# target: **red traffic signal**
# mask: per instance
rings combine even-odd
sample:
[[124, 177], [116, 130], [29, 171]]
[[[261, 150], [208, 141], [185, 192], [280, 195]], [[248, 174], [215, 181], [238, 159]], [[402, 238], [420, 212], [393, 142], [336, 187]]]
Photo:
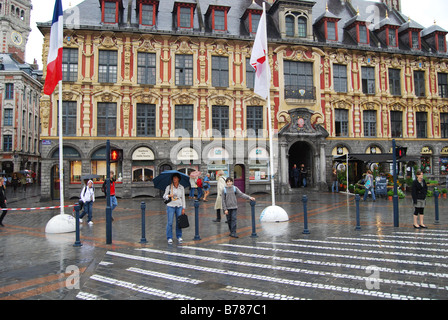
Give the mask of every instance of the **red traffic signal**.
[[111, 149], [110, 154], [110, 160], [111, 162], [115, 162], [122, 161], [122, 156], [123, 152], [122, 149]]
[[405, 147], [397, 147], [395, 151], [396, 153], [395, 152], [397, 159], [403, 158], [402, 157], [406, 156], [407, 148]]

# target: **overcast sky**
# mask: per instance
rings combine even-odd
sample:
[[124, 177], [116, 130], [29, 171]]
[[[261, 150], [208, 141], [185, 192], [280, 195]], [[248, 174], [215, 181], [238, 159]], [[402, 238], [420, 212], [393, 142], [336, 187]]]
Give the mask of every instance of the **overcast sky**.
[[[425, 27], [431, 26], [436, 19], [437, 24], [446, 30], [448, 30], [448, 0], [427, 0], [423, 2], [427, 5], [422, 9], [422, 0], [402, 0], [402, 12]], [[26, 56], [26, 62], [31, 63], [36, 59], [41, 70], [42, 67], [42, 52], [43, 36], [37, 28], [36, 26], [36, 22], [46, 22], [52, 19], [55, 0], [32, 0], [33, 8], [31, 15], [31, 24], [32, 30], [28, 42]], [[75, 6], [84, 0], [62, 0], [63, 9], [66, 10], [71, 6]], [[380, 0], [375, 1], [380, 2]]]

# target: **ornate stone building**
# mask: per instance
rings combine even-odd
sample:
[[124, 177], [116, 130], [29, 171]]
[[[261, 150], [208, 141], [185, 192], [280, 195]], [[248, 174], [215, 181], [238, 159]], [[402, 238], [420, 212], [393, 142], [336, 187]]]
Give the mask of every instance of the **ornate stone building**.
[[40, 147], [39, 109], [42, 86], [41, 82], [42, 72], [37, 70], [37, 65], [25, 63], [25, 49], [31, 29], [30, 24], [31, 0], [1, 0], [0, 5], [0, 36], [1, 42], [0, 67], [0, 172], [9, 178], [16, 172], [26, 169], [40, 174]]
[[[87, 0], [65, 12], [63, 107], [66, 195], [73, 198], [79, 194], [82, 174], [99, 174], [98, 184], [105, 174], [105, 143], [109, 138], [113, 147], [123, 149], [123, 160], [112, 166], [118, 181], [117, 196], [124, 197], [159, 194], [152, 186], [151, 179], [169, 167], [183, 171], [199, 170], [214, 176], [219, 169], [236, 178], [236, 184], [250, 193], [270, 190], [269, 166], [274, 165], [276, 183], [282, 193], [291, 191], [289, 181], [291, 165], [303, 163], [308, 169], [308, 182], [311, 187], [327, 189], [335, 157], [343, 154], [390, 153], [392, 139], [407, 147], [416, 164], [427, 168], [427, 174], [438, 178], [446, 174], [448, 125], [448, 69], [445, 37], [447, 32], [436, 25], [425, 28], [401, 13], [400, 1], [373, 2], [361, 0], [279, 0], [266, 2], [270, 61], [272, 71], [271, 90], [272, 119], [276, 137], [273, 151], [269, 149], [266, 103], [252, 92], [254, 73], [249, 61], [257, 26], [262, 12], [262, 1], [242, 0], [217, 1], [203, 0]], [[43, 157], [42, 172], [49, 184], [42, 187], [42, 197], [57, 198], [58, 140], [57, 89], [53, 96], [43, 96], [41, 100], [42, 150]], [[38, 24], [45, 37], [42, 60], [46, 61], [50, 29], [50, 22]], [[269, 152], [274, 154], [274, 164], [269, 163]]]

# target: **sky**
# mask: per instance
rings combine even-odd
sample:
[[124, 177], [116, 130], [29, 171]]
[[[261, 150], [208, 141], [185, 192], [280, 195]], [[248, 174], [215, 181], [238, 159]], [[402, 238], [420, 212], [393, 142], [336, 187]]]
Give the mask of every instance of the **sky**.
[[[436, 21], [438, 25], [448, 31], [448, 0], [427, 0], [423, 2], [427, 4], [424, 9], [421, 7], [422, 1], [420, 0], [401, 0], [402, 6], [402, 12], [425, 27], [429, 27]], [[40, 31], [37, 29], [36, 22], [46, 22], [52, 19], [55, 0], [32, 0], [33, 8], [31, 15], [31, 23], [32, 31], [28, 40], [26, 56], [26, 62], [31, 63], [36, 59], [40, 70], [43, 66], [42, 61], [42, 53], [43, 37]], [[84, 0], [62, 0], [63, 9], [66, 10], [70, 8], [70, 5], [75, 6]], [[372, 1], [380, 2], [380, 0], [374, 0]]]

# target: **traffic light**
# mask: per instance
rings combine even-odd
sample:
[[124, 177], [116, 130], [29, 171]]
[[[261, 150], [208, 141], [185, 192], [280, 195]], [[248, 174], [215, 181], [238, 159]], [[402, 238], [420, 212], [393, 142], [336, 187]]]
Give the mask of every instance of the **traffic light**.
[[395, 152], [397, 159], [399, 159], [405, 156], [406, 156], [407, 148], [408, 147], [405, 147], [397, 146], [395, 150]]
[[110, 162], [117, 162], [122, 161], [123, 154], [123, 150], [121, 149], [111, 149], [110, 154]]

